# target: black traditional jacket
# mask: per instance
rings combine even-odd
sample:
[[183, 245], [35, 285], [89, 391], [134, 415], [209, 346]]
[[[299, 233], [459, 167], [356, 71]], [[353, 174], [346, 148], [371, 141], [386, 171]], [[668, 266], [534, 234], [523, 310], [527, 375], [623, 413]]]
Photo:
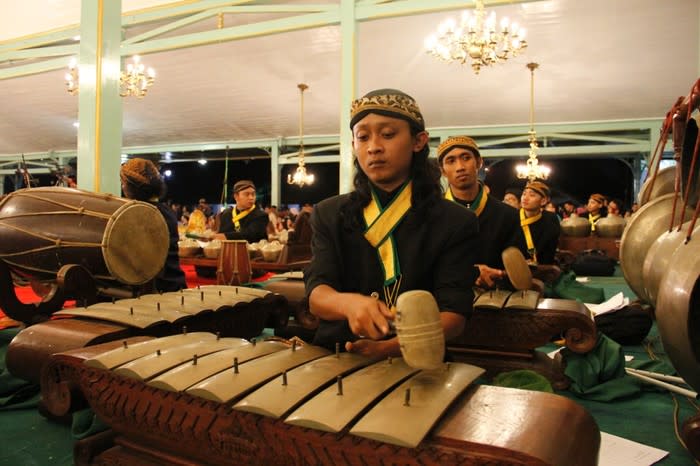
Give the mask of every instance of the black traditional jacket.
[[[475, 263], [478, 245], [478, 222], [476, 216], [462, 207], [448, 200], [440, 199], [437, 204], [420, 212], [413, 206], [393, 232], [399, 258], [402, 279], [399, 292], [418, 289], [432, 292], [441, 311], [449, 311], [468, 316], [472, 309], [473, 293], [472, 288], [476, 275]], [[304, 274], [307, 297], [318, 285], [325, 284], [341, 292], [357, 292], [368, 296], [375, 291], [383, 298], [384, 274], [376, 251], [363, 236], [364, 230], [361, 226], [353, 226], [345, 219], [342, 207], [349, 201], [349, 193], [324, 200], [315, 207], [311, 219], [313, 231], [312, 246], [313, 259]], [[356, 341], [346, 320], [332, 321], [321, 320], [313, 343], [333, 349], [337, 341], [343, 349], [345, 341]]]

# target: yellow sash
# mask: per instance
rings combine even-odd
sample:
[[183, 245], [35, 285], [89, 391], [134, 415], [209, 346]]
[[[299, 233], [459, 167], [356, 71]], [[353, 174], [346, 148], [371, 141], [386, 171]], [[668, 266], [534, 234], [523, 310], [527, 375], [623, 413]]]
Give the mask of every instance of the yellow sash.
[[520, 211], [520, 223], [526, 240], [526, 244], [528, 249], [528, 253], [530, 254], [532, 263], [537, 264], [536, 250], [534, 244], [532, 236], [530, 230], [529, 225], [533, 224], [542, 218], [542, 213], [540, 212], [536, 215], [532, 217], [525, 217], [525, 210], [521, 208]]
[[588, 216], [588, 220], [591, 225], [591, 231], [595, 231], [595, 224], [597, 221], [601, 216], [600, 214], [592, 216], [591, 215], [589, 212]]
[[[479, 182], [479, 191], [474, 201], [470, 204], [468, 208], [473, 211], [478, 217], [482, 213], [486, 205], [488, 198], [488, 188], [485, 188], [481, 182]], [[446, 200], [450, 200], [456, 202], [449, 186], [444, 196]]]
[[256, 207], [255, 203], [254, 205], [247, 209], [241, 212], [237, 212], [237, 208], [232, 209], [232, 215], [235, 231], [238, 232], [240, 231], [240, 221], [253, 211]]
[[[385, 279], [384, 283], [385, 301], [389, 307], [393, 306], [400, 284], [401, 273], [396, 245], [392, 233], [395, 228], [399, 225], [411, 206], [412, 184], [409, 180], [401, 189], [398, 195], [382, 210], [373, 189], [372, 200], [364, 209], [363, 214], [367, 227], [364, 234], [366, 239], [377, 251], [383, 270]], [[392, 289], [388, 287], [393, 284]]]

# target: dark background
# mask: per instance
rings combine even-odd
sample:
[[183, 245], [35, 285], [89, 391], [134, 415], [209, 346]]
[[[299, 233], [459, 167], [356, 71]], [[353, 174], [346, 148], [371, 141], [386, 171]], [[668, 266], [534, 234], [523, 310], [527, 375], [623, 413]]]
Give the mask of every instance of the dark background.
[[[608, 158], [575, 159], [569, 158], [548, 158], [543, 163], [540, 157], [540, 162], [549, 166], [552, 170], [550, 177], [544, 182], [550, 187], [553, 202], [558, 205], [567, 200], [572, 200], [577, 205], [586, 204], [590, 194], [599, 193], [609, 198], [616, 198], [621, 200], [628, 210], [633, 201], [634, 181], [630, 166], [620, 159]], [[504, 160], [489, 165], [488, 170], [484, 179], [494, 195], [501, 199], [507, 188], [512, 187], [523, 188], [526, 182], [515, 177], [515, 166], [523, 160]]]
[[[168, 169], [173, 173], [165, 179], [167, 187], [166, 200], [193, 206], [202, 197], [212, 204], [219, 204], [222, 200], [225, 166], [228, 162], [228, 190], [227, 203], [232, 203], [231, 186], [240, 179], [251, 179], [256, 185], [259, 206], [270, 205], [271, 176], [270, 159], [259, 158], [228, 160], [209, 160], [206, 165], [200, 165], [197, 161], [160, 164], [161, 173]], [[552, 174], [546, 182], [552, 190], [553, 201], [559, 204], [570, 198], [578, 205], [585, 204], [591, 192], [621, 199], [627, 209], [633, 201], [633, 175], [629, 165], [622, 160], [614, 158], [547, 158], [544, 162], [552, 168]], [[282, 204], [293, 204], [314, 203], [338, 193], [339, 181], [339, 163], [307, 164], [307, 170], [315, 175], [317, 181], [312, 185], [301, 188], [287, 183], [287, 175], [295, 171], [296, 165], [282, 165], [281, 194]], [[515, 177], [515, 165], [524, 161], [511, 159], [503, 160], [485, 159], [485, 167], [481, 175], [495, 197], [502, 198], [507, 187], [524, 187], [525, 181]], [[5, 193], [24, 187], [20, 176], [7, 176], [5, 180]], [[47, 186], [54, 184], [58, 178], [54, 175], [35, 175], [36, 185]], [[202, 157], [209, 157], [208, 153], [203, 153]], [[157, 162], [159, 155], [152, 157]]]

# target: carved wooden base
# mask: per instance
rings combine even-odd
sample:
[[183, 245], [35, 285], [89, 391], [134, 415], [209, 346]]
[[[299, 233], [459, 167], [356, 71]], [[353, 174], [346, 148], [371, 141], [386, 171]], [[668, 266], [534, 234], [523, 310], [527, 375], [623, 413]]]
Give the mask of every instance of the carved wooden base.
[[12, 277], [8, 265], [0, 260], [0, 305], [6, 314], [14, 319], [29, 325], [45, 321], [62, 308], [67, 300], [75, 300], [79, 306], [87, 306], [95, 303], [102, 299], [117, 298], [130, 298], [142, 294], [155, 292], [153, 280], [138, 287], [113, 283], [98, 283], [86, 268], [77, 264], [68, 264], [61, 267], [53, 279], [48, 281], [32, 278], [28, 279], [29, 283], [36, 294], [42, 298], [39, 302], [26, 304], [22, 302], [17, 298]]

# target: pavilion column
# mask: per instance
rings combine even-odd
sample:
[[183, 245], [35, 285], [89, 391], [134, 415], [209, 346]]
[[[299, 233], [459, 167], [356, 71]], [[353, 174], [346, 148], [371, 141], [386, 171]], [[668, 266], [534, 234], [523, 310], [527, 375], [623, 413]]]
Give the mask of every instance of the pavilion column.
[[352, 185], [352, 179], [354, 172], [352, 146], [352, 133], [349, 127], [350, 121], [350, 112], [352, 100], [356, 98], [357, 68], [357, 27], [354, 0], [341, 0], [340, 12], [341, 52], [341, 81], [340, 104], [340, 124], [339, 135], [340, 141], [339, 194], [350, 192]]
[[271, 190], [270, 205], [275, 205], [279, 207], [281, 202], [281, 181], [282, 176], [281, 167], [279, 163], [279, 140], [271, 146]]
[[122, 129], [122, 103], [119, 94], [121, 27], [121, 0], [81, 0], [80, 50], [78, 59], [79, 69], [79, 91], [78, 114], [79, 121], [77, 151], [77, 183], [79, 188], [96, 192], [120, 194], [119, 170], [121, 159]]

